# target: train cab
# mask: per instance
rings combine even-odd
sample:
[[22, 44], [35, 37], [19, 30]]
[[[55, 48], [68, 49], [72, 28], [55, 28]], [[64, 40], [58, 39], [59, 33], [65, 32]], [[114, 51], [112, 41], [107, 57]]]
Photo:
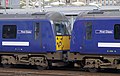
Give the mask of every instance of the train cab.
[[95, 72], [101, 69], [109, 69], [107, 68], [116, 69], [120, 69], [120, 48], [120, 39], [119, 41], [120, 33], [120, 11], [110, 11], [112, 12], [106, 11], [101, 11], [97, 10], [95, 11], [87, 11], [82, 14], [82, 15], [80, 14], [74, 23], [74, 24], [71, 36], [70, 51], [71, 52], [69, 56], [69, 60], [71, 60], [76, 61], [74, 62], [80, 66], [78, 67], [84, 68], [90, 71], [91, 72]]
[[49, 17], [51, 19], [51, 23], [53, 26], [55, 32], [56, 40], [56, 50], [59, 51], [69, 51], [70, 47], [70, 40], [71, 28], [70, 23], [67, 18], [63, 15], [61, 14], [62, 15], [58, 15], [58, 13], [54, 14]]

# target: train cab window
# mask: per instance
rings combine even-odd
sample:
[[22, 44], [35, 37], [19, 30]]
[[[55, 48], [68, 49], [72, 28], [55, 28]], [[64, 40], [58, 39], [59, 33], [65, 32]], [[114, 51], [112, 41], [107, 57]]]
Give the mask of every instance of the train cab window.
[[92, 38], [92, 23], [91, 22], [87, 22], [85, 25], [86, 29], [86, 40], [91, 40]]
[[55, 23], [55, 27], [56, 35], [69, 35], [69, 33], [67, 29], [65, 24], [61, 23]]
[[120, 39], [120, 24], [115, 24], [114, 27], [114, 38], [116, 39]]
[[39, 35], [39, 23], [35, 23], [35, 39], [37, 39]]
[[17, 26], [15, 25], [3, 25], [2, 36], [2, 38], [7, 39], [15, 39], [16, 38], [17, 30]]

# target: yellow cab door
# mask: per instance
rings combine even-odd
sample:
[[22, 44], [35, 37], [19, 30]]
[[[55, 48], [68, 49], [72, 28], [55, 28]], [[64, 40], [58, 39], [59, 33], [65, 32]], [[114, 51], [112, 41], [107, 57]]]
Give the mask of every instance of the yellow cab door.
[[70, 50], [70, 36], [56, 36], [56, 50]]
[[65, 25], [63, 24], [57, 24], [55, 25], [56, 33], [56, 50], [61, 51], [66, 51], [70, 50], [70, 34], [68, 32], [68, 30], [67, 30]]

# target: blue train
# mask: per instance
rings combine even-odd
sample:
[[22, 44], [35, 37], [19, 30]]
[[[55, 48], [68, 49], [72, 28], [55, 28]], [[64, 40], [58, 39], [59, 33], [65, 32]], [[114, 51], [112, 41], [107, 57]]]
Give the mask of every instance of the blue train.
[[46, 68], [53, 63], [50, 61], [54, 61], [54, 63], [59, 61], [60, 63], [65, 57], [68, 50], [69, 52], [70, 44], [70, 33], [69, 28], [70, 30], [70, 24], [68, 20], [63, 14], [56, 12], [44, 12], [42, 13], [24, 14], [0, 14], [0, 43], [1, 41], [0, 48], [0, 53], [1, 63], [2, 63], [4, 67], [9, 67], [13, 64], [18, 64], [33, 65], [37, 66], [38, 69], [42, 69]]
[[75, 66], [77, 65], [78, 67], [86, 69], [92, 72], [98, 71], [100, 69], [112, 68], [115, 69], [120, 69], [120, 34], [120, 12], [118, 11], [111, 12], [95, 11], [86, 11], [78, 16], [74, 23], [73, 28], [71, 33], [69, 20], [62, 14], [57, 12], [45, 12], [41, 13], [25, 14], [0, 14], [0, 32], [1, 30], [0, 37], [0, 43], [1, 41], [0, 48], [0, 53], [1, 63], [2, 63], [4, 67], [9, 67], [13, 64], [18, 64], [33, 65], [37, 66], [38, 69], [44, 69], [50, 66], [57, 65], [64, 65]]
[[77, 64], [83, 68], [85, 68], [92, 72], [97, 71], [99, 70], [97, 69], [103, 68], [103, 69], [107, 68], [120, 69], [120, 12], [118, 11], [111, 12], [95, 11], [88, 11], [90, 12], [85, 12], [79, 15], [74, 23], [72, 32], [71, 37], [70, 47], [69, 60], [72, 61]]

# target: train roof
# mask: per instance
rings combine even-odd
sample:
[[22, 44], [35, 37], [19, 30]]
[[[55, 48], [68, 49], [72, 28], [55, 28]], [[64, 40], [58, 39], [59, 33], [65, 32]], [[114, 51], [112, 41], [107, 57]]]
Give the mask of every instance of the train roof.
[[68, 20], [65, 16], [64, 14], [57, 12], [35, 12], [37, 13], [29, 14], [16, 14], [18, 13], [14, 14], [4, 14], [0, 13], [0, 19], [47, 19], [55, 21], [58, 21], [65, 20], [63, 21]]
[[120, 11], [102, 11], [96, 10], [98, 11], [87, 11], [83, 12], [78, 15], [77, 19], [86, 18], [104, 18], [102, 19], [107, 18], [120, 18]]

